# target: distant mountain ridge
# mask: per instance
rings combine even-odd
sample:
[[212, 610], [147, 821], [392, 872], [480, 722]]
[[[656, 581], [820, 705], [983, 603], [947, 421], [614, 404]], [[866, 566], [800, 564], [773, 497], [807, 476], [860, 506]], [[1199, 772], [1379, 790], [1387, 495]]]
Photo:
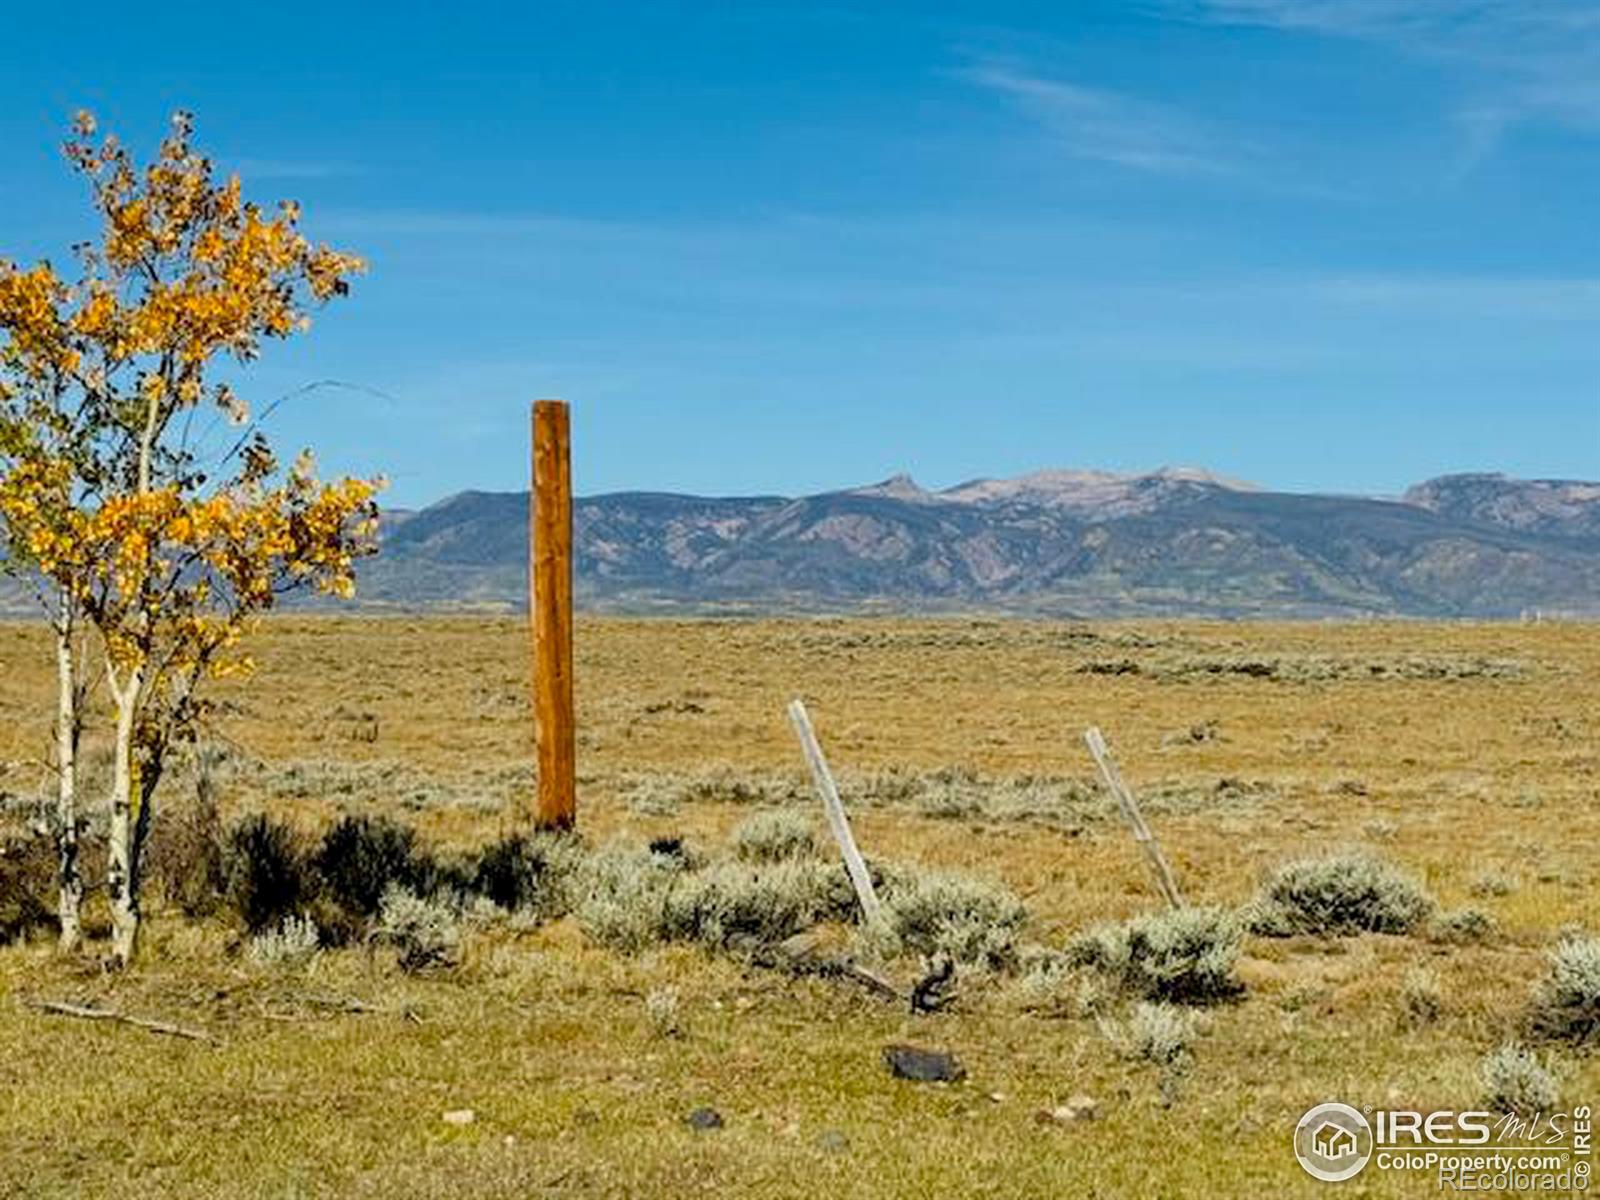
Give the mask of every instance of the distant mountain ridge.
[[[1463, 474], [1426, 481], [1396, 500], [1273, 492], [1188, 467], [1139, 474], [1073, 470], [1042, 471], [1010, 480], [976, 479], [936, 493], [901, 475], [864, 487], [804, 497], [708, 497], [631, 491], [575, 500], [576, 597], [587, 608], [616, 611], [734, 611], [983, 610], [1065, 615], [1353, 616], [1506, 617], [1530, 610], [1600, 616], [1600, 483]], [[526, 601], [527, 493], [465, 492], [415, 513], [394, 513], [384, 524], [384, 553], [362, 567], [362, 596], [383, 604], [520, 606]]]

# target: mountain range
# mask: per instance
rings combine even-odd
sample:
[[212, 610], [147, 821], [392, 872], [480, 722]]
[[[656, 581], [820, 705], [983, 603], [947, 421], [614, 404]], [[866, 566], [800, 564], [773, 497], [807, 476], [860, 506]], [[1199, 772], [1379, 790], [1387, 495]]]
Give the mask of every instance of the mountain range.
[[[581, 607], [610, 611], [1008, 611], [1046, 615], [1118, 615], [1507, 617], [1533, 610], [1566, 615], [1600, 616], [1600, 483], [1463, 473], [1429, 480], [1392, 499], [1274, 492], [1187, 467], [1140, 474], [1054, 469], [1011, 479], [981, 479], [930, 492], [903, 474], [870, 486], [804, 497], [712, 497], [630, 491], [579, 498], [574, 505], [576, 596]], [[382, 555], [362, 565], [362, 596], [370, 603], [401, 606], [519, 607], [526, 602], [527, 493], [463, 492], [417, 512], [391, 512], [384, 522]]]

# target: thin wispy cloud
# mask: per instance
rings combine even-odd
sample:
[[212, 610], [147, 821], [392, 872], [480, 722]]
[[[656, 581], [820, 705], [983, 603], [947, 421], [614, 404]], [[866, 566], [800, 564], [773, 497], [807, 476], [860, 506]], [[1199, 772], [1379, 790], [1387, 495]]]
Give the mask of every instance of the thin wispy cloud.
[[960, 77], [998, 96], [1042, 128], [1062, 150], [1076, 157], [1139, 171], [1176, 174], [1212, 174], [1233, 172], [1238, 166], [1232, 151], [1218, 135], [1176, 109], [1113, 91], [1044, 77], [1010, 64], [984, 63], [959, 71]]
[[1357, 40], [1388, 46], [1403, 53], [1453, 64], [1463, 73], [1461, 82], [1468, 96], [1454, 116], [1475, 156], [1492, 153], [1506, 133], [1521, 123], [1543, 122], [1588, 132], [1600, 132], [1600, 7], [1591, 0], [1171, 0], [1167, 12], [1213, 23], [1254, 26]]

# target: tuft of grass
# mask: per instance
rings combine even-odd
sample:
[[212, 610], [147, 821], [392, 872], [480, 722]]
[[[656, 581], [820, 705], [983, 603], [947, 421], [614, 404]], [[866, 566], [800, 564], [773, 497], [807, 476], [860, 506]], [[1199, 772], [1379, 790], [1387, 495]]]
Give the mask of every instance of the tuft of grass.
[[813, 822], [800, 812], [780, 809], [757, 813], [740, 823], [733, 831], [733, 843], [736, 855], [741, 859], [749, 862], [768, 863], [813, 856], [817, 851]]
[[1491, 1111], [1527, 1116], [1552, 1110], [1559, 1100], [1559, 1087], [1554, 1074], [1532, 1052], [1517, 1044], [1508, 1042], [1488, 1054], [1481, 1060], [1478, 1072], [1485, 1107]]
[[1427, 967], [1414, 966], [1407, 969], [1402, 979], [1400, 993], [1403, 1022], [1415, 1027], [1431, 1024], [1437, 1020], [1443, 1011], [1443, 997], [1440, 982], [1436, 973]]
[[1295, 860], [1279, 867], [1269, 876], [1260, 894], [1246, 914], [1250, 931], [1265, 936], [1291, 936], [1299, 933], [1332, 936], [1365, 932], [1404, 934], [1418, 927], [1434, 911], [1434, 901], [1415, 879], [1378, 858], [1358, 852]]
[[1185, 1004], [1210, 1004], [1238, 995], [1244, 989], [1234, 973], [1243, 935], [1235, 915], [1219, 908], [1186, 908], [1132, 919], [1120, 924], [1104, 925], [1071, 943], [1066, 950], [1071, 963], [1096, 969], [1120, 990], [1149, 1000]]
[[1535, 988], [1531, 1017], [1534, 1029], [1544, 1037], [1583, 1044], [1600, 1038], [1600, 938], [1592, 936], [1568, 936], [1549, 952], [1549, 973]]

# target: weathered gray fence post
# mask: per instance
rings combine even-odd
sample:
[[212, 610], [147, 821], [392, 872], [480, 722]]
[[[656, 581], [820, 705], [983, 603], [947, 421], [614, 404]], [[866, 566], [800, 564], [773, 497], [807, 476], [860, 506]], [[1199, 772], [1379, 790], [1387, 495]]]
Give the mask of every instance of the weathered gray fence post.
[[788, 712], [822, 803], [830, 829], [837, 843], [868, 925], [880, 919], [881, 907], [870, 876], [852, 835], [840, 796], [802, 701], [796, 698], [788, 705]]
[[1085, 740], [1107, 787], [1117, 802], [1130, 827], [1132, 834], [1148, 861], [1164, 896], [1173, 909], [1184, 906], [1174, 877], [1157, 841], [1145, 821], [1134, 796], [1121, 777], [1118, 767], [1097, 727], [1091, 727], [1085, 731]]

